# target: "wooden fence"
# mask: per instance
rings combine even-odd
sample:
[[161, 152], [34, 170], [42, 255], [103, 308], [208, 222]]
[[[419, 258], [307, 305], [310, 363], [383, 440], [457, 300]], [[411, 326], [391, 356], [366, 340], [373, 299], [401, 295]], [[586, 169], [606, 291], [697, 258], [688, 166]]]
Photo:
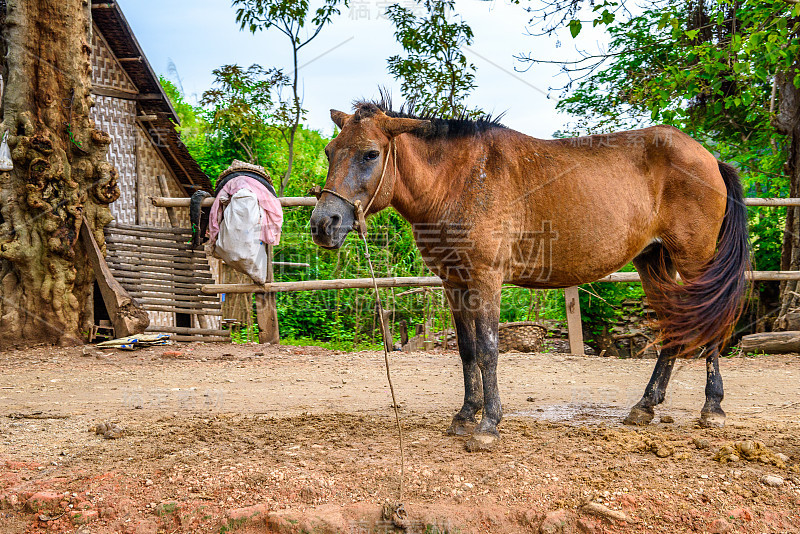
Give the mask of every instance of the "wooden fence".
[[[371, 288], [373, 283], [371, 278], [354, 279], [313, 280], [293, 282], [270, 282], [262, 286], [255, 284], [208, 284], [201, 286], [201, 291], [208, 294], [231, 293], [255, 293], [257, 297], [257, 309], [259, 328], [265, 327], [265, 331], [260, 334], [261, 342], [279, 340], [274, 303], [274, 294], [280, 292], [307, 291], [338, 289]], [[565, 288], [565, 299], [570, 352], [583, 355], [584, 349], [578, 286]], [[433, 277], [399, 277], [377, 278], [377, 287], [435, 287], [443, 285], [441, 279]], [[771, 281], [800, 280], [800, 271], [750, 271], [747, 277], [753, 281]], [[746, 206], [778, 207], [783, 206], [800, 206], [800, 198], [745, 198]], [[615, 272], [595, 282], [632, 283], [641, 281], [637, 272]], [[188, 207], [190, 198], [151, 197], [153, 205], [163, 207]], [[280, 197], [281, 206], [316, 206], [316, 197]], [[213, 198], [208, 198], [203, 201], [203, 206], [210, 206], [213, 202]], [[273, 296], [265, 302], [265, 296]]]

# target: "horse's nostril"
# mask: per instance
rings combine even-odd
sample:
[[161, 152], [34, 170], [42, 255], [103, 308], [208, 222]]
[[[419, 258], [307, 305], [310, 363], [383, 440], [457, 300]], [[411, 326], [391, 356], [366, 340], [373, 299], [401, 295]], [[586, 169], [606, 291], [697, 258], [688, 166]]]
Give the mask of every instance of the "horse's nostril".
[[332, 230], [337, 229], [340, 227], [342, 219], [340, 215], [335, 214], [330, 216], [330, 225]]
[[330, 235], [333, 228], [335, 224], [335, 216], [329, 216], [323, 218], [321, 222], [321, 229], [323, 235]]
[[319, 227], [321, 231], [322, 234], [327, 234], [330, 223], [330, 220], [327, 216], [320, 221]]

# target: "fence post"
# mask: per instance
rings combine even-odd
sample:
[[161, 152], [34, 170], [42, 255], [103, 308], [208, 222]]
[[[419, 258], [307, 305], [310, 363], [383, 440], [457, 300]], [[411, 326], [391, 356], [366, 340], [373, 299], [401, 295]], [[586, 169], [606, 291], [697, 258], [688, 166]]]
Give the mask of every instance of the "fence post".
[[[259, 343], [263, 343], [280, 344], [280, 339], [277, 312], [276, 295], [273, 291], [268, 293], [255, 293], [257, 322], [259, 329]], [[267, 245], [267, 271], [266, 282], [270, 283], [274, 281], [273, 259], [273, 249], [272, 245]]]
[[584, 354], [584, 346], [583, 339], [578, 286], [573, 286], [565, 289], [565, 299], [569, 342], [570, 346], [570, 352], [574, 354]]

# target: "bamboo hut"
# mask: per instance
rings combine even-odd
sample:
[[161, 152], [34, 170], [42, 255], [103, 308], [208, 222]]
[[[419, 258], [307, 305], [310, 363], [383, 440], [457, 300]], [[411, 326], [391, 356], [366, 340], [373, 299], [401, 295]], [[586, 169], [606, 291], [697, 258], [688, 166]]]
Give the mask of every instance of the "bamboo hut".
[[[201, 248], [194, 252], [186, 243], [191, 235], [188, 208], [166, 208], [153, 206], [150, 196], [188, 197], [197, 189], [213, 190], [210, 181], [189, 153], [175, 128], [179, 119], [135, 37], [118, 4], [92, 0], [91, 9], [93, 24], [92, 47], [92, 78], [95, 106], [92, 111], [92, 118], [99, 129], [108, 133], [112, 139], [108, 157], [119, 173], [120, 198], [110, 206], [115, 219], [106, 230], [106, 259], [113, 275], [150, 316], [148, 331], [172, 333], [177, 340], [216, 339], [226, 334], [220, 328], [221, 307], [218, 297], [209, 298], [200, 292], [199, 286], [214, 279], [211, 265]], [[106, 319], [102, 299], [95, 298], [95, 325]]]

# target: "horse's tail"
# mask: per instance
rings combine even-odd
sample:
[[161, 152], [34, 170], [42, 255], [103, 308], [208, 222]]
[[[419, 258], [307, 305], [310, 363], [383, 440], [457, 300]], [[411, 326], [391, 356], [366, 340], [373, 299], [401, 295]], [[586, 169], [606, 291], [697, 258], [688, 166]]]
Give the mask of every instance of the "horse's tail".
[[751, 268], [747, 213], [741, 184], [736, 170], [726, 163], [718, 162], [719, 169], [727, 189], [727, 205], [719, 235], [716, 253], [697, 277], [684, 281], [683, 285], [671, 284], [661, 292], [667, 312], [658, 321], [662, 334], [663, 348], [678, 348], [678, 356], [691, 356], [702, 346], [720, 349], [730, 338], [743, 309], [745, 292], [747, 287], [746, 272]]

